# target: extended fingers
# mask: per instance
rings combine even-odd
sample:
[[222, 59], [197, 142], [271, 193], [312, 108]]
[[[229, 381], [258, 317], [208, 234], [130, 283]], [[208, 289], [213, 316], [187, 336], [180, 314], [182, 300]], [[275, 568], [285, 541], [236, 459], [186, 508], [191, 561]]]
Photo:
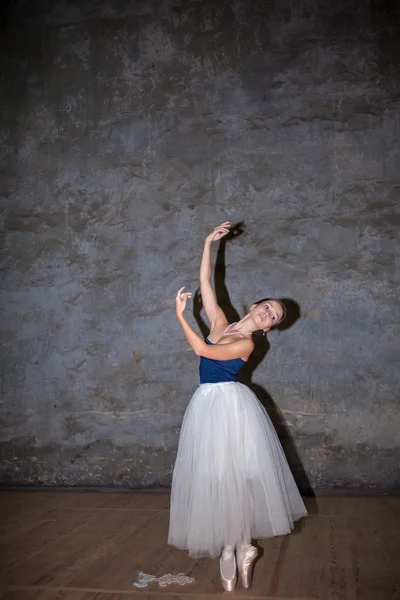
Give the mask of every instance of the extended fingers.
[[186, 298], [190, 298], [192, 297], [192, 293], [190, 292], [184, 292], [185, 286], [183, 286], [178, 290], [176, 298], [182, 301], [186, 296]]

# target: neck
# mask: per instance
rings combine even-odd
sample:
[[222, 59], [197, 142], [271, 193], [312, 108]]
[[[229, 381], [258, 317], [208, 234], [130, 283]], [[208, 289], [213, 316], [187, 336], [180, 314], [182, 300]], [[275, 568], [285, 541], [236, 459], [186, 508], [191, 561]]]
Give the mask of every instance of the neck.
[[247, 315], [244, 317], [238, 322], [231, 327], [229, 328], [230, 332], [235, 333], [241, 333], [247, 335], [251, 335], [256, 330], [252, 321], [251, 320], [251, 316]]

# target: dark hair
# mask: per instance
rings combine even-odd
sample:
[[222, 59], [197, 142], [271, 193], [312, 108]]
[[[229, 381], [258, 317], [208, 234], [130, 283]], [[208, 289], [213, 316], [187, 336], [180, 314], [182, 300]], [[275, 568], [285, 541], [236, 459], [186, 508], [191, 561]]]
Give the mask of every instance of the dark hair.
[[269, 302], [273, 301], [277, 303], [281, 306], [283, 313], [281, 319], [275, 324], [271, 327], [275, 327], [281, 324], [285, 319], [287, 315], [287, 311], [285, 306], [283, 302], [281, 300], [274, 298], [265, 298], [261, 300], [260, 300], [254, 303], [257, 305], [267, 302]]

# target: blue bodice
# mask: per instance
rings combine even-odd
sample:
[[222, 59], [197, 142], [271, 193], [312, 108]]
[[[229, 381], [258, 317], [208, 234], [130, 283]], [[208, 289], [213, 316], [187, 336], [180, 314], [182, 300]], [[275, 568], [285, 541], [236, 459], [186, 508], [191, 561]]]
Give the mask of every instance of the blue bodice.
[[[199, 366], [200, 380], [200, 384], [209, 383], [235, 382], [237, 374], [245, 363], [245, 361], [241, 358], [225, 360], [218, 360], [205, 357], [200, 357], [200, 368]], [[206, 338], [206, 343], [210, 345], [214, 345]]]

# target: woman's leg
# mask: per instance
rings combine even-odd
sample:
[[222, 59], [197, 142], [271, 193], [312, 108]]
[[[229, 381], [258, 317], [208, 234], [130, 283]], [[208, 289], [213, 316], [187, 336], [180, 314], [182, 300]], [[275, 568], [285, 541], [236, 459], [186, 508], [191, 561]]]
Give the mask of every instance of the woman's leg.
[[235, 559], [235, 547], [229, 545], [224, 547], [221, 556], [221, 575], [228, 579], [231, 578], [235, 568], [236, 568]]
[[243, 542], [237, 546], [237, 563], [242, 584], [245, 589], [247, 589], [251, 586], [252, 578], [253, 566], [256, 559], [258, 555], [258, 551], [256, 547], [252, 546], [250, 542]]
[[220, 563], [220, 569], [221, 581], [223, 588], [227, 591], [233, 591], [236, 586], [237, 576], [237, 572], [235, 552], [235, 546], [231, 545], [226, 545], [223, 549], [221, 556]]

